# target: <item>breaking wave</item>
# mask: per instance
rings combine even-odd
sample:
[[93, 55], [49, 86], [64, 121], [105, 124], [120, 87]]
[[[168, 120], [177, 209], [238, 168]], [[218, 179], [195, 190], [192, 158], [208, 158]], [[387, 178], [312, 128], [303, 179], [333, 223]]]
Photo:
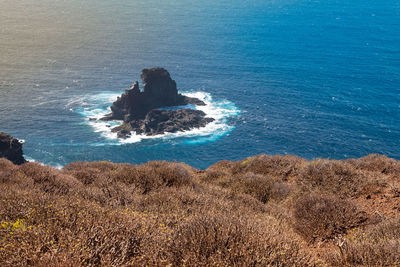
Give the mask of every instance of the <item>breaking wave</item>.
[[[84, 122], [92, 127], [93, 131], [98, 133], [108, 141], [106, 142], [99, 142], [92, 145], [118, 145], [130, 143], [136, 143], [146, 139], [170, 139], [183, 138], [185, 144], [196, 144], [214, 141], [226, 135], [234, 129], [234, 126], [229, 124], [230, 119], [240, 114], [240, 110], [233, 102], [226, 100], [214, 100], [209, 93], [198, 91], [200, 92], [187, 92], [182, 94], [190, 97], [194, 97], [199, 99], [206, 103], [206, 106], [197, 106], [189, 105], [185, 107], [203, 111], [207, 117], [212, 117], [214, 121], [201, 128], [197, 128], [187, 131], [172, 133], [168, 133], [152, 136], [140, 135], [133, 133], [128, 139], [121, 139], [117, 138], [117, 134], [111, 131], [112, 128], [121, 124], [121, 121], [105, 121], [97, 120], [111, 112], [110, 107], [120, 94], [112, 92], [104, 92], [99, 94], [72, 99], [66, 106], [79, 114], [84, 118]], [[80, 105], [75, 109], [69, 107]]]

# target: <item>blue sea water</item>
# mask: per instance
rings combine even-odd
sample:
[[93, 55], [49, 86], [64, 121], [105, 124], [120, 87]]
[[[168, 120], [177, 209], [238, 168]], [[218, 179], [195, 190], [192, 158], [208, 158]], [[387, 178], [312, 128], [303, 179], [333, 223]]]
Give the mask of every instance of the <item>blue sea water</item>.
[[[310, 159], [318, 157], [341, 159], [377, 153], [400, 159], [400, 0], [375, 1], [369, 0], [201, 0], [197, 1], [123, 0], [0, 0], [0, 130], [25, 140], [24, 151], [29, 158], [55, 166], [62, 166], [73, 161], [86, 161], [108, 160], [116, 162], [142, 163], [151, 160], [178, 160], [203, 169], [221, 159], [235, 160], [259, 153], [276, 154], [293, 154]], [[205, 99], [209, 105], [206, 113], [217, 118], [217, 122], [206, 129], [186, 133], [148, 138], [136, 137], [122, 143], [109, 134], [108, 127], [88, 121], [88, 117], [102, 115], [115, 97], [129, 87], [130, 83], [139, 79], [142, 67], [164, 66], [177, 82], [179, 90]]]

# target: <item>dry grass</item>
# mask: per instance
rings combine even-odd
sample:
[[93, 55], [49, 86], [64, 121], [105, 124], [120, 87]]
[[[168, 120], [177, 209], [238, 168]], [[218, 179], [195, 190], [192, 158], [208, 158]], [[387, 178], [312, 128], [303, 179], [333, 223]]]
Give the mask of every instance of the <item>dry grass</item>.
[[[0, 266], [78, 266], [82, 265], [97, 266], [305, 266], [333, 265], [386, 266], [400, 265], [399, 250], [400, 237], [398, 216], [400, 212], [399, 162], [382, 156], [372, 155], [364, 158], [344, 161], [315, 160], [310, 162], [293, 156], [273, 156], [260, 155], [237, 162], [222, 161], [203, 171], [197, 170], [185, 164], [160, 161], [137, 165], [102, 162], [80, 162], [72, 163], [60, 170], [34, 163], [17, 166], [4, 159], [0, 160]], [[380, 215], [375, 215], [377, 208]]]

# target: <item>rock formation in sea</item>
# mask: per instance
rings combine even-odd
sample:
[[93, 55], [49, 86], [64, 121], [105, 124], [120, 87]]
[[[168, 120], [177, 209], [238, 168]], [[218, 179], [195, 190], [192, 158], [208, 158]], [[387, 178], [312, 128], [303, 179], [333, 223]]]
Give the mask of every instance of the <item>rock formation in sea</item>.
[[203, 127], [210, 122], [215, 120], [212, 118], [207, 118], [205, 113], [201, 111], [189, 109], [167, 110], [160, 110], [154, 109], [147, 113], [144, 119], [133, 120], [128, 123], [124, 123], [120, 126], [113, 128], [112, 131], [117, 132], [119, 138], [124, 138], [130, 135], [130, 132], [134, 131], [138, 134], [153, 135], [163, 134], [166, 132], [171, 132], [186, 131], [195, 128]]
[[143, 69], [141, 77], [143, 82], [143, 92], [140, 91], [138, 82], [133, 83], [129, 89], [111, 105], [112, 113], [106, 116], [104, 119], [115, 120], [122, 120], [128, 122], [134, 119], [144, 119], [147, 113], [153, 109], [157, 108], [175, 106], [181, 106], [189, 104], [200, 105], [205, 105], [205, 103], [198, 99], [185, 96], [178, 93], [176, 82], [172, 80], [168, 71], [163, 68], [154, 68], [150, 69]]
[[0, 133], [0, 158], [6, 158], [15, 164], [22, 164], [26, 162], [26, 161], [23, 156], [22, 143], [22, 142], [17, 139], [16, 139], [5, 133], [1, 132]]
[[138, 134], [155, 135], [167, 132], [173, 132], [189, 130], [195, 128], [203, 127], [214, 119], [210, 118], [206, 118], [206, 114], [202, 111], [184, 108], [172, 110], [157, 110], [161, 108], [176, 106], [184, 106], [189, 104], [193, 105], [202, 106], [206, 105], [204, 102], [196, 98], [188, 97], [178, 93], [176, 82], [172, 80], [168, 71], [163, 68], [142, 69], [143, 92], [139, 88], [139, 83], [136, 82], [131, 85], [130, 89], [125, 91], [111, 106], [111, 112], [101, 120], [123, 120], [123, 124], [111, 130], [117, 132], [119, 138], [125, 138], [129, 137], [132, 130]]

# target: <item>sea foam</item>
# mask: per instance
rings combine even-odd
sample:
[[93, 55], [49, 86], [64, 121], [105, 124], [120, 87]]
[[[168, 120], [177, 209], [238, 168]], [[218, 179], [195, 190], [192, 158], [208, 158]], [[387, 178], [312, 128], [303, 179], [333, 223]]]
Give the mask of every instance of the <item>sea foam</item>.
[[[112, 128], [121, 124], [121, 121], [101, 121], [100, 119], [111, 112], [110, 107], [120, 94], [112, 92], [105, 92], [94, 95], [81, 97], [71, 100], [70, 104], [80, 104], [80, 106], [74, 110], [83, 117], [86, 124], [90, 125], [93, 130], [107, 140], [107, 142], [93, 143], [92, 145], [98, 146], [107, 145], [119, 145], [123, 144], [136, 143], [146, 139], [155, 139], [166, 140], [170, 139], [183, 138], [183, 142], [189, 144], [195, 144], [215, 141], [233, 130], [235, 126], [228, 124], [230, 119], [240, 114], [240, 109], [233, 103], [227, 100], [214, 100], [209, 93], [200, 91], [196, 92], [184, 92], [183, 94], [190, 97], [194, 97], [199, 99], [207, 104], [203, 106], [188, 105], [184, 107], [203, 111], [207, 117], [212, 117], [214, 121], [201, 128], [196, 128], [186, 131], [152, 136], [140, 135], [133, 133], [128, 139], [119, 139], [116, 134], [111, 131]], [[172, 109], [175, 107], [165, 108], [166, 109]]]

